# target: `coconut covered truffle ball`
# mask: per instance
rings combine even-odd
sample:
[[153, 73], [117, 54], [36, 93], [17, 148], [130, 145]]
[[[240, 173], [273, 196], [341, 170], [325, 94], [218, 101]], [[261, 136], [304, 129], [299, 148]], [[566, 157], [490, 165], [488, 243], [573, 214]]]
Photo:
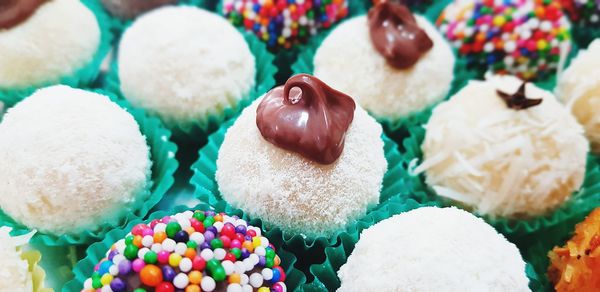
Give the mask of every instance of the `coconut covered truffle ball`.
[[0, 124], [0, 160], [3, 166], [0, 170], [0, 206], [7, 215], [30, 228], [58, 235], [73, 233], [86, 229], [95, 230], [99, 225], [116, 221], [120, 215], [128, 211], [128, 207], [135, 201], [145, 188], [150, 171], [149, 149], [138, 125], [131, 115], [103, 95], [63, 86], [55, 86], [39, 90], [32, 95], [8, 110]]
[[121, 89], [125, 97], [133, 104], [160, 116], [167, 125], [188, 125], [203, 119], [208, 113], [217, 113], [225, 108], [235, 104], [253, 88], [255, 80], [255, 59], [243, 37], [226, 19], [207, 11], [189, 6], [168, 6], [151, 11], [138, 18], [124, 34], [120, 43], [118, 61]]
[[571, 110], [577, 119], [584, 127], [588, 138], [592, 144], [594, 152], [600, 152], [600, 118], [597, 114], [597, 111], [600, 107], [600, 76], [597, 71], [600, 66], [600, 38], [591, 43], [587, 50], [581, 50], [576, 58], [572, 60], [571, 64], [559, 77], [556, 90], [557, 95]]
[[32, 271], [30, 271], [30, 266], [27, 259], [23, 258], [22, 247], [28, 244], [29, 241], [35, 232], [13, 237], [9, 234], [13, 228], [2, 226], [0, 229], [0, 256], [2, 259], [2, 265], [0, 265], [0, 291], [35, 291], [32, 276]]
[[425, 139], [421, 147], [425, 160], [415, 169], [415, 173], [425, 172], [427, 184], [433, 188], [439, 196], [453, 200], [464, 206], [472, 207], [477, 213], [515, 218], [541, 215], [551, 211], [563, 203], [582, 185], [586, 167], [586, 157], [589, 147], [581, 126], [566, 108], [560, 104], [552, 94], [512, 76], [494, 76], [485, 81], [472, 81], [449, 100], [436, 107], [426, 127]]
[[524, 262], [516, 246], [508, 241], [482, 220], [464, 211], [454, 208], [446, 208], [424, 207], [394, 216], [378, 223], [362, 232], [360, 238], [348, 260], [337, 273], [341, 281], [341, 287], [338, 291], [497, 291], [529, 291]]
[[177, 3], [177, 0], [101, 0], [102, 5], [109, 11], [111, 15], [115, 16], [122, 19], [131, 19], [145, 12], [164, 5]]
[[[422, 110], [443, 99], [449, 91], [452, 80], [455, 58], [449, 45], [431, 23], [422, 16], [410, 14], [409, 9], [405, 7], [396, 15], [375, 10], [394, 11], [386, 6], [396, 7], [401, 5], [385, 3], [374, 6], [369, 14], [352, 18], [337, 26], [325, 39], [316, 52], [314, 58], [314, 75], [336, 88], [356, 99], [363, 108], [378, 117], [397, 119]], [[413, 35], [413, 39], [425, 39], [421, 41], [406, 41], [383, 45], [386, 52], [396, 52], [393, 56], [381, 54], [373, 38], [377, 38], [380, 42], [386, 32], [381, 33], [382, 22], [388, 18], [405, 23], [412, 29], [403, 33]], [[401, 30], [388, 33], [400, 35], [396, 39], [403, 39]], [[394, 59], [404, 60], [406, 64], [394, 64]]]
[[[0, 5], [0, 89], [7, 89], [24, 88], [59, 81], [62, 77], [69, 76], [91, 62], [100, 44], [100, 29], [95, 14], [79, 1], [67, 0], [54, 0], [52, 1], [10, 1], [6, 6]], [[14, 17], [20, 15], [24, 17]]]
[[[381, 126], [358, 105], [355, 109], [351, 97], [341, 96], [327, 102], [332, 107], [345, 103], [343, 110], [333, 108], [316, 110], [311, 107], [324, 101], [311, 100], [311, 93], [327, 88], [329, 99], [339, 93], [322, 84], [302, 85], [302, 82], [321, 82], [308, 75], [296, 75], [286, 82], [286, 87], [302, 86], [301, 100], [296, 104], [287, 105], [271, 112], [269, 106], [274, 103], [271, 98], [284, 92], [283, 86], [274, 89], [248, 107], [228, 130], [218, 155], [216, 178], [222, 197], [229, 203], [250, 215], [261, 219], [270, 225], [280, 227], [285, 231], [314, 236], [328, 235], [342, 228], [349, 222], [365, 214], [368, 208], [378, 203], [383, 176], [387, 169], [387, 162], [384, 156]], [[346, 128], [344, 135], [326, 145], [318, 143], [331, 139], [342, 132], [324, 126]], [[306, 106], [305, 102], [311, 104], [306, 112], [297, 115], [295, 111]], [[317, 120], [323, 116], [333, 117], [327, 122]], [[298, 95], [291, 90], [292, 98], [297, 100]], [[353, 116], [347, 124], [348, 114]], [[268, 115], [279, 115], [277, 119]]]

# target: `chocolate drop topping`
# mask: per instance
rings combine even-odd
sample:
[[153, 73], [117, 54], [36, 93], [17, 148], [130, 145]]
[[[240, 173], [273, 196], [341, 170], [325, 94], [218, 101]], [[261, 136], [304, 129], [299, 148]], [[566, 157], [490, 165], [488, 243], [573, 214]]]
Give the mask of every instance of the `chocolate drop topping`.
[[497, 90], [497, 94], [504, 100], [506, 104], [509, 108], [517, 110], [521, 110], [536, 106], [542, 103], [543, 99], [531, 99], [527, 97], [525, 90], [526, 86], [526, 82], [523, 82], [516, 92], [512, 94], [510, 94]]
[[39, 7], [47, 1], [45, 0], [0, 0], [0, 29], [9, 29], [16, 26], [25, 21], [31, 16], [32, 16]]
[[284, 86], [278, 86], [267, 93], [257, 108], [257, 114], [256, 121], [258, 128], [265, 139], [278, 147], [295, 152], [311, 160], [321, 164], [330, 164], [336, 161], [343, 151], [345, 135], [353, 119], [356, 105], [351, 97], [334, 89], [315, 77], [307, 74], [299, 74], [288, 79]]
[[433, 47], [433, 43], [424, 30], [418, 26], [415, 18], [406, 6], [388, 1], [382, 1], [369, 10], [368, 15], [368, 21], [370, 36], [372, 42], [375, 48], [387, 61], [392, 66], [398, 69], [406, 69], [411, 67], [417, 62], [419, 58]]
[[134, 18], [143, 13], [158, 7], [169, 4], [173, 4], [177, 2], [177, 0], [101, 0], [102, 3], [106, 10], [108, 10], [112, 15], [122, 19], [130, 19]]

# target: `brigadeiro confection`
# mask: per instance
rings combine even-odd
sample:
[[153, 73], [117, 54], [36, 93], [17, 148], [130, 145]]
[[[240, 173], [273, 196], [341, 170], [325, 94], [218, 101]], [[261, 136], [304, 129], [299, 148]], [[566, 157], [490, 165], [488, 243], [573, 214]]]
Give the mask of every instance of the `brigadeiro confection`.
[[147, 199], [139, 197], [147, 186], [151, 170], [148, 144], [133, 116], [103, 95], [64, 86], [54, 86], [38, 90], [32, 95], [8, 110], [0, 124], [0, 160], [3, 165], [0, 169], [0, 206], [5, 213], [18, 222], [30, 228], [54, 235], [75, 234], [87, 229], [96, 230], [100, 224], [114, 223], [129, 211], [134, 201]]
[[178, 2], [178, 0], [101, 0], [102, 5], [110, 12], [110, 14], [124, 20], [133, 18], [143, 13], [153, 9], [161, 6], [170, 4], [174, 4]]
[[600, 207], [589, 214], [587, 218], [576, 226], [574, 236], [566, 243], [564, 247], [555, 247], [548, 255], [551, 262], [548, 271], [548, 276], [554, 287], [557, 292], [574, 291], [600, 291]]
[[344, 228], [346, 224], [366, 213], [368, 208], [378, 204], [383, 177], [387, 169], [387, 162], [384, 155], [381, 126], [348, 96], [332, 88], [313, 76], [302, 74], [289, 78], [284, 86], [276, 87], [243, 111], [241, 115], [227, 131], [216, 161], [216, 179], [221, 195], [229, 204], [241, 209], [252, 217], [260, 218], [270, 226], [276, 226], [287, 232], [305, 235], [309, 237], [327, 236]]
[[223, 0], [222, 9], [223, 14], [236, 26], [241, 26], [257, 35], [257, 37], [266, 42], [270, 48], [284, 48], [288, 49], [297, 44], [305, 42], [309, 37], [315, 34], [321, 29], [328, 28], [348, 15], [348, 0], [297, 0], [293, 1], [283, 0], [256, 1], [252, 0]]
[[529, 291], [524, 262], [516, 246], [508, 241], [491, 226], [467, 212], [454, 208], [424, 207], [394, 216], [378, 223], [363, 231], [351, 255], [338, 272], [341, 283], [340, 291], [505, 291]]
[[467, 58], [468, 63], [485, 70], [500, 74], [511, 74], [527, 80], [538, 78], [544, 78], [555, 73], [560, 62], [570, 51], [570, 31], [571, 25], [568, 19], [561, 10], [561, 5], [556, 1], [532, 0], [512, 0], [504, 1], [482, 0], [455, 0], [447, 6], [438, 20], [438, 25], [441, 31], [452, 44], [458, 49], [460, 54]]
[[141, 107], [158, 116], [170, 127], [178, 126], [182, 129], [190, 129], [194, 124], [207, 123], [208, 115], [221, 115], [225, 110], [238, 104], [251, 90], [255, 84], [256, 60], [242, 34], [223, 18], [205, 10], [189, 6], [168, 6], [154, 10], [139, 17], [125, 32], [119, 45], [118, 60], [118, 75], [120, 82], [120, 89], [126, 99], [136, 106]]
[[187, 211], [152, 221], [148, 224], [136, 224], [125, 237], [115, 242], [104, 258], [95, 266], [93, 274], [84, 282], [83, 291], [155, 291], [159, 292], [170, 291], [266, 291], [285, 292], [287, 289], [285, 284], [286, 274], [281, 265], [281, 260], [269, 239], [263, 236], [260, 228], [249, 225], [244, 220], [237, 217], [211, 211]]
[[26, 234], [15, 236], [10, 235], [12, 228], [5, 226], [0, 226], [0, 256], [2, 259], [2, 265], [0, 265], [0, 291], [28, 291], [37, 292], [46, 290], [41, 288], [45, 273], [41, 268], [37, 266], [40, 256], [39, 252], [32, 250], [24, 250], [35, 232], [30, 232]]
[[424, 172], [427, 184], [440, 196], [451, 200], [482, 214], [512, 218], [532, 217], [545, 214], [560, 206], [582, 185], [586, 169], [586, 157], [589, 147], [581, 126], [574, 117], [551, 93], [512, 76], [491, 76], [485, 81], [472, 81], [447, 101], [435, 108], [426, 127], [425, 139], [421, 146], [424, 159], [413, 172], [418, 173]]
[[350, 95], [364, 108], [377, 117], [397, 119], [422, 110], [443, 99], [449, 91], [452, 80], [455, 58], [450, 47], [432, 24], [424, 17], [412, 14], [406, 6], [388, 1], [384, 1], [372, 7], [368, 14], [352, 18], [339, 25], [325, 38], [314, 55], [314, 74], [332, 86]]
[[597, 69], [600, 68], [600, 38], [591, 43], [587, 50], [580, 50], [576, 58], [574, 58], [568, 68], [559, 76], [556, 89], [556, 95], [564, 101], [578, 120], [584, 127], [588, 138], [592, 144], [594, 152], [600, 152], [600, 121], [597, 117], [597, 109], [600, 108], [600, 76]]
[[[36, 0], [27, 1], [1, 1], [0, 6], [0, 91], [18, 90], [53, 83], [57, 83], [64, 78], [72, 77], [85, 67], [91, 65], [101, 45], [101, 29], [93, 11], [80, 1], [66, 0], [54, 0], [50, 1]], [[97, 74], [98, 68], [88, 68]]]

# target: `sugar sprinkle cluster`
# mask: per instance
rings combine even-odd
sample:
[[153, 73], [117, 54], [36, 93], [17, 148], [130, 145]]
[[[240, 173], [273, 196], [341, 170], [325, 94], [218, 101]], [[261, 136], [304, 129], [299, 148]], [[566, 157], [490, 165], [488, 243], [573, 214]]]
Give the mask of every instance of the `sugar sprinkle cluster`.
[[115, 243], [107, 253], [106, 257], [97, 264], [91, 277], [86, 280], [82, 291], [118, 292], [123, 291], [133, 291], [137, 292], [152, 291], [160, 292], [177, 291], [193, 292], [200, 291], [231, 291], [286, 292], [285, 282], [286, 274], [280, 265], [282, 261], [267, 238], [262, 236], [260, 228], [248, 225], [244, 220], [237, 217], [211, 211], [187, 211], [152, 221], [148, 224], [137, 224], [126, 236]]
[[290, 48], [294, 45], [305, 42], [309, 36], [316, 34], [320, 28], [327, 28], [348, 15], [348, 0], [224, 0], [222, 9], [225, 16], [236, 26], [243, 26], [247, 31], [251, 31], [268, 44], [269, 48]]
[[499, 74], [512, 74], [527, 80], [546, 76], [557, 69], [560, 61], [570, 50], [570, 23], [563, 13], [559, 2], [548, 0], [475, 0], [471, 1], [455, 1], [446, 8], [437, 22], [441, 31], [459, 52], [467, 57], [468, 64], [480, 66]]

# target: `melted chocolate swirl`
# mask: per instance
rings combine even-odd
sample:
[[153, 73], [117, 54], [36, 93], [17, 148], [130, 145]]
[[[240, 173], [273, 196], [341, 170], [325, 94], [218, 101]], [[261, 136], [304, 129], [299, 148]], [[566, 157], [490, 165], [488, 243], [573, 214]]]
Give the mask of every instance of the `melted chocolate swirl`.
[[418, 26], [415, 18], [406, 6], [388, 1], [383, 1], [371, 8], [368, 14], [368, 21], [371, 39], [375, 48], [387, 61], [392, 66], [398, 69], [406, 69], [411, 67], [417, 62], [419, 58], [433, 47], [433, 43], [424, 30]]
[[9, 29], [16, 26], [25, 21], [31, 16], [32, 16], [39, 7], [47, 1], [45, 0], [0, 0], [0, 29]]
[[330, 164], [336, 161], [343, 151], [345, 135], [353, 119], [355, 107], [355, 103], [351, 97], [332, 88], [313, 76], [305, 74], [299, 74], [288, 79], [284, 86], [277, 87], [266, 94], [257, 109], [256, 123], [263, 137], [268, 141], [281, 148], [298, 153], [311, 160], [321, 164]]

